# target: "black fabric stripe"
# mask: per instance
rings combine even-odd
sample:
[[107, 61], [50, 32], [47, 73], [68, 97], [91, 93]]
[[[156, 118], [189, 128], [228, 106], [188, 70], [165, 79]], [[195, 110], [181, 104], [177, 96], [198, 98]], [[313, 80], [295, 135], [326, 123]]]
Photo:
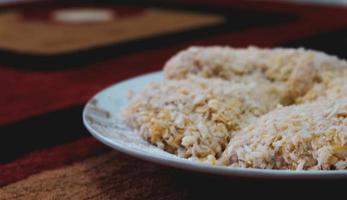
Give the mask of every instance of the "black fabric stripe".
[[[111, 44], [95, 48], [72, 52], [53, 55], [45, 55], [21, 53], [4, 49], [0, 49], [0, 63], [4, 64], [10, 67], [16, 67], [21, 69], [36, 70], [56, 70], [70, 67], [74, 67], [97, 62], [101, 60], [126, 54], [145, 50], [158, 48], [183, 42], [198, 38], [202, 38], [222, 32], [237, 32], [252, 27], [267, 26], [291, 22], [299, 17], [292, 14], [286, 13], [266, 12], [246, 9], [201, 5], [193, 5], [178, 3], [170, 3], [150, 1], [143, 2], [131, 1], [126, 3], [121, 3], [117, 2], [117, 4], [131, 4], [151, 6], [169, 9], [185, 10], [194, 12], [211, 13], [220, 14], [226, 18], [225, 22], [220, 24], [172, 33], [155, 36], [144, 39], [140, 39], [116, 44]], [[109, 1], [102, 1], [105, 3], [112, 3]], [[87, 1], [90, 3], [94, 1]]]
[[0, 132], [1, 136], [0, 143], [0, 163], [4, 163], [13, 160], [26, 153], [36, 150], [45, 148], [75, 140], [85, 136], [89, 135], [83, 124], [81, 118], [83, 106], [80, 105], [60, 110], [51, 112], [45, 114], [20, 121], [16, 123], [0, 126]]
[[283, 179], [269, 178], [244, 178], [235, 176], [231, 177], [195, 173], [179, 170], [171, 172], [175, 175], [175, 181], [180, 184], [175, 185], [178, 191], [188, 191], [186, 199], [192, 199], [196, 200], [205, 199], [234, 199], [242, 195], [242, 199], [270, 199], [268, 200], [290, 199], [344, 199], [340, 197], [345, 197], [345, 189], [346, 179], [318, 179], [320, 178], [312, 179], [306, 179], [302, 177], [295, 179], [281, 178]]
[[346, 27], [344, 28], [343, 28], [327, 32], [324, 32], [318, 33], [308, 37], [286, 42], [281, 46], [292, 47], [302, 47], [323, 51], [330, 54], [335, 55], [336, 55], [341, 58], [347, 59], [347, 27]]

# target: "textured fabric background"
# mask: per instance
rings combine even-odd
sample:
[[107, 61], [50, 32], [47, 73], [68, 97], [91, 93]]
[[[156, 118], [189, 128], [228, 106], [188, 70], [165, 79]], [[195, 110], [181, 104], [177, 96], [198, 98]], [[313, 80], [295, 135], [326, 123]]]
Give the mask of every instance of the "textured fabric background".
[[[102, 42], [96, 46], [88, 46], [88, 50], [84, 49], [86, 45], [83, 40], [74, 51], [61, 50], [58, 55], [42, 55], [45, 49], [41, 48], [39, 53], [29, 48], [22, 53], [8, 47], [12, 45], [22, 48], [15, 38], [31, 40], [25, 31], [14, 34], [0, 35], [0, 44], [5, 36], [7, 45], [0, 49], [0, 191], [0, 199], [173, 199], [230, 198], [241, 195], [246, 196], [253, 195], [271, 197], [279, 197], [275, 193], [296, 199], [298, 193], [308, 194], [312, 197], [331, 197], [344, 193], [345, 180], [318, 181], [308, 181], [299, 180], [291, 181], [215, 177], [178, 170], [145, 162], [122, 154], [110, 149], [91, 137], [83, 126], [81, 120], [81, 113], [84, 103], [95, 93], [109, 85], [136, 75], [161, 69], [166, 60], [176, 52], [191, 45], [221, 45], [242, 46], [255, 45], [263, 47], [284, 46], [296, 47], [301, 46], [321, 50], [347, 59], [347, 8], [317, 5], [254, 1], [191, 1], [147, 1], [136, 4], [118, 3], [132, 7], [139, 7], [143, 10], [155, 8], [164, 11], [193, 13], [198, 16], [215, 16], [222, 20], [208, 21], [202, 28], [194, 23], [189, 26], [184, 25], [184, 29], [156, 30], [155, 32], [125, 41], [103, 41], [103, 32], [107, 27], [98, 26], [96, 41], [100, 38]], [[45, 18], [49, 9], [59, 9], [67, 4], [42, 2], [24, 6], [18, 5], [3, 8], [0, 13], [0, 25], [3, 16], [13, 15], [22, 16], [19, 24], [9, 26], [1, 25], [0, 30], [5, 29], [9, 32], [33, 28], [33, 20], [42, 27], [57, 25]], [[62, 34], [46, 47], [65, 44], [69, 35]], [[105, 2], [96, 4], [89, 3], [88, 6], [118, 7], [117, 3]], [[176, 25], [171, 27], [179, 27], [182, 22], [178, 20]], [[40, 9], [43, 14], [30, 19], [30, 16], [40, 14]], [[155, 20], [147, 26], [157, 26]], [[35, 42], [26, 44], [38, 45], [39, 39]], [[121, 29], [126, 33], [134, 29]], [[69, 24], [59, 24], [59, 26], [72, 26]], [[75, 7], [84, 6], [79, 2]]]

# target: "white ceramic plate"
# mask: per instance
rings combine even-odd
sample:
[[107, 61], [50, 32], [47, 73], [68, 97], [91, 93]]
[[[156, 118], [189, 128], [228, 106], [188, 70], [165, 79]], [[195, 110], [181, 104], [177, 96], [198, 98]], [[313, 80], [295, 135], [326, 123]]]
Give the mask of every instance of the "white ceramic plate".
[[129, 155], [145, 160], [177, 168], [226, 176], [250, 177], [273, 178], [347, 178], [347, 170], [337, 171], [300, 171], [278, 170], [250, 169], [234, 168], [219, 166], [214, 166], [184, 159], [166, 152], [146, 142], [137, 134], [129, 129], [122, 121], [120, 117], [120, 111], [127, 103], [129, 89], [135, 91], [140, 89], [149, 82], [157, 81], [163, 79], [163, 73], [157, 72], [136, 77], [116, 84], [109, 87], [95, 95], [86, 105], [83, 112], [83, 122], [92, 135], [99, 140], [110, 147]]

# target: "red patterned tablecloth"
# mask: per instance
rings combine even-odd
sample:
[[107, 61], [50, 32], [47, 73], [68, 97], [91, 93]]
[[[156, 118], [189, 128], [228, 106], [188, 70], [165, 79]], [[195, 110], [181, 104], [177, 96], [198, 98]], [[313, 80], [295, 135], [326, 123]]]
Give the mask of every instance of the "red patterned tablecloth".
[[[263, 47], [284, 46], [296, 47], [301, 46], [321, 50], [347, 59], [347, 7], [284, 3], [265, 1], [143, 1], [138, 4], [120, 3], [128, 7], [141, 10], [139, 16], [147, 20], [146, 10], [159, 10], [164, 20], [169, 12], [178, 12], [177, 21], [171, 26], [165, 27], [169, 30], [155, 29], [151, 32], [130, 37], [124, 36], [107, 40], [96, 40], [95, 44], [86, 44], [81, 41], [81, 45], [71, 47], [74, 51], [64, 46], [58, 50], [58, 54], [51, 54], [49, 58], [67, 59], [51, 69], [49, 65], [54, 61], [44, 61], [45, 57], [25, 57], [26, 54], [34, 53], [38, 55], [48, 49], [66, 43], [66, 36], [61, 35], [43, 42], [32, 33], [30, 27], [39, 26], [42, 33], [55, 25], [79, 36], [75, 29], [46, 19], [51, 8], [51, 4], [43, 2], [28, 6], [15, 5], [7, 7], [0, 13], [0, 59], [0, 84], [0, 199], [171, 199], [230, 198], [236, 195], [260, 195], [271, 196], [278, 192], [295, 198], [298, 192], [321, 197], [342, 194], [344, 186], [342, 180], [322, 181], [293, 181], [228, 178], [209, 176], [182, 171], [142, 161], [112, 150], [91, 137], [83, 126], [81, 120], [81, 111], [86, 101], [95, 93], [109, 85], [134, 76], [161, 69], [165, 61], [176, 52], [191, 45], [221, 45], [242, 46], [255, 45]], [[106, 38], [105, 27], [110, 26], [101, 24], [89, 29], [100, 38]], [[181, 12], [195, 15], [188, 24], [184, 25], [180, 22]], [[136, 25], [139, 21], [133, 21], [133, 15], [123, 15], [122, 22]], [[21, 43], [15, 42], [29, 36], [29, 31], [36, 42]], [[124, 31], [128, 35], [137, 30], [116, 26], [115, 30]], [[104, 1], [101, 7], [111, 7], [117, 10], [119, 5]], [[149, 19], [148, 27], [155, 26], [159, 23]], [[213, 15], [217, 20], [203, 17]], [[21, 20], [7, 23], [21, 16]], [[84, 57], [78, 56], [86, 49]], [[89, 2], [89, 8], [97, 5]], [[29, 13], [46, 12], [41, 15]], [[85, 57], [88, 61], [80, 63]], [[88, 60], [88, 55], [94, 58]], [[35, 69], [35, 64], [41, 66]], [[54, 41], [45, 46], [50, 40]], [[53, 4], [59, 7], [60, 3]], [[107, 51], [107, 56], [102, 56]]]

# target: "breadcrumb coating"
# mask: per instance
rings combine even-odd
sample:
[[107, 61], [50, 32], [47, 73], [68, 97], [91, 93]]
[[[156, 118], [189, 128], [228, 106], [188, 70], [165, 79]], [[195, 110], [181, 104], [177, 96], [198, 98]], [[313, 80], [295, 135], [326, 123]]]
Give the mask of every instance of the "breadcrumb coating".
[[152, 83], [139, 93], [132, 98], [129, 105], [124, 112], [124, 116], [128, 124], [133, 128], [139, 131], [143, 137], [152, 143], [170, 152], [177, 154], [181, 157], [204, 160], [208, 159], [211, 161], [218, 159], [228, 143], [231, 136], [234, 132], [246, 126], [256, 118], [264, 114], [273, 109], [280, 104], [281, 88], [268, 81], [262, 80], [255, 82], [251, 80], [240, 82], [227, 81], [219, 78], [208, 79], [195, 76], [190, 76], [183, 80], [165, 80], [158, 83]]
[[237, 167], [244, 167], [299, 170], [319, 169], [346, 169], [347, 148], [345, 141], [347, 130], [346, 122], [347, 112], [347, 100], [343, 98], [347, 95], [347, 85], [344, 80], [347, 74], [347, 65], [345, 61], [321, 52], [311, 50], [278, 48], [270, 49], [264, 49], [253, 47], [243, 48], [215, 47], [191, 47], [176, 54], [164, 66], [165, 79], [160, 82], [149, 84], [141, 91], [132, 96], [128, 105], [123, 112], [125, 122], [146, 140], [164, 150], [182, 157], [209, 163]]
[[[229, 80], [241, 80], [247, 77], [255, 74], [259, 74], [265, 79], [272, 81], [276, 83], [285, 85], [285, 94], [284, 104], [291, 104], [298, 100], [296, 99], [306, 94], [316, 83], [323, 82], [327, 84], [333, 79], [341, 74], [347, 66], [346, 61], [337, 58], [318, 51], [308, 50], [301, 48], [297, 49], [285, 48], [272, 48], [272, 49], [252, 47], [244, 48], [235, 48], [227, 47], [214, 46], [210, 47], [191, 47], [180, 52], [167, 61], [164, 67], [165, 76], [169, 79], [183, 79], [190, 74], [195, 74], [205, 78], [218, 77]], [[305, 99], [300, 100], [305, 102]]]
[[336, 101], [330, 100], [283, 107], [275, 110], [261, 117], [254, 123], [236, 133], [230, 142], [220, 161], [224, 164], [234, 167], [245, 167], [274, 169], [311, 170], [315, 170], [346, 169], [347, 165], [347, 98], [343, 98]]

